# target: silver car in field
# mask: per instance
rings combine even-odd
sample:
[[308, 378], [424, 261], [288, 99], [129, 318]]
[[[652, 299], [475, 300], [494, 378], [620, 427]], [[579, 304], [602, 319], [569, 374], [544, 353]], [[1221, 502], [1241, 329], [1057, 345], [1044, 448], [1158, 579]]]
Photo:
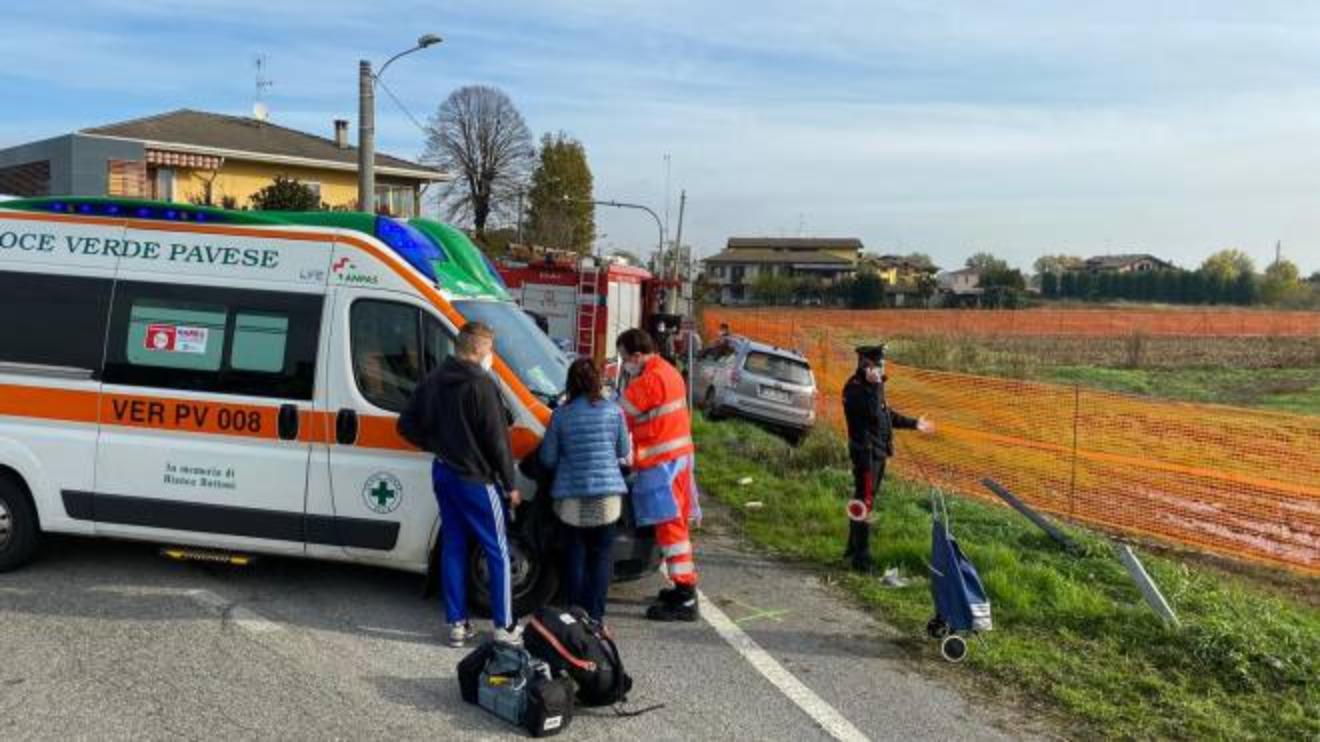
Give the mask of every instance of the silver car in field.
[[797, 352], [739, 337], [732, 337], [703, 351], [699, 356], [695, 371], [694, 393], [709, 417], [733, 415], [759, 422], [781, 430], [792, 440], [800, 440], [815, 424], [816, 385], [808, 360]]

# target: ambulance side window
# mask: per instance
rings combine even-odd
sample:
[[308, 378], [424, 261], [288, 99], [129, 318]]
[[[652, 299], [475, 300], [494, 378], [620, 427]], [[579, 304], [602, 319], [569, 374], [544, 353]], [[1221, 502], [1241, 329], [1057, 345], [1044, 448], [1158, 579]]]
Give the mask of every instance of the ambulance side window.
[[402, 412], [420, 379], [440, 366], [453, 351], [453, 339], [449, 332], [436, 318], [412, 305], [380, 300], [359, 300], [353, 304], [350, 314], [350, 334], [354, 377], [361, 393], [373, 405], [389, 411]]
[[423, 323], [422, 327], [423, 337], [423, 375], [429, 374], [437, 368], [454, 352], [454, 340], [448, 331], [438, 320], [427, 314], [423, 314]]
[[116, 288], [107, 348], [105, 379], [106, 383], [289, 399], [310, 400], [312, 396], [323, 300], [321, 296], [222, 288], [122, 281]]
[[0, 271], [0, 362], [39, 367], [65, 368], [85, 372], [89, 378], [100, 378], [105, 331], [109, 310], [112, 282], [108, 279]]

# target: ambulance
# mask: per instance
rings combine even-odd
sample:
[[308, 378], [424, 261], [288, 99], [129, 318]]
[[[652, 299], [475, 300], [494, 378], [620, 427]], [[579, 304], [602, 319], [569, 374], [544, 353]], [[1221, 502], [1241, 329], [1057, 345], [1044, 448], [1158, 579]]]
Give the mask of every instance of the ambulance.
[[[158, 202], [87, 198], [45, 198], [0, 202], [0, 572], [16, 568], [32, 557], [42, 532], [149, 541], [186, 548], [313, 558], [374, 565], [434, 576], [440, 520], [430, 481], [431, 459], [396, 435], [395, 422], [417, 381], [452, 353], [457, 330], [467, 321], [482, 320], [497, 333], [494, 372], [506, 403], [515, 457], [532, 454], [563, 391], [568, 360], [510, 298], [492, 265], [461, 231], [435, 221], [337, 212], [298, 213], [229, 211]], [[510, 533], [516, 607], [523, 611], [549, 598], [558, 581], [549, 497], [535, 498], [535, 483], [522, 481], [527, 498]], [[625, 576], [644, 574], [658, 562], [652, 539], [626, 528], [616, 550], [616, 569]], [[486, 602], [485, 560], [475, 553], [471, 562], [474, 603]]]

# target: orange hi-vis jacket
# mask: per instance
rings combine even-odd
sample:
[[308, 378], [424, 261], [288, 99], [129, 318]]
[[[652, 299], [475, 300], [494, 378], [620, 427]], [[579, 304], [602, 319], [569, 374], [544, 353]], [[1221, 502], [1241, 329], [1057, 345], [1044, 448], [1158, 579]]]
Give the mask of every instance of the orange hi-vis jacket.
[[620, 400], [632, 435], [636, 468], [649, 468], [690, 454], [694, 452], [685, 384], [680, 372], [658, 355], [653, 355], [645, 364], [640, 375], [629, 383]]

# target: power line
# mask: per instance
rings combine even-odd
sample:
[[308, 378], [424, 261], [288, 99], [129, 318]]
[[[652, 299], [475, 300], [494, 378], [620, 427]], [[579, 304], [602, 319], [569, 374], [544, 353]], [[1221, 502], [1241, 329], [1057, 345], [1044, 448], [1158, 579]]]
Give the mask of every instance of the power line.
[[377, 84], [386, 92], [388, 96], [393, 102], [423, 134], [430, 135], [430, 129], [419, 121], [407, 108], [385, 83], [380, 77], [374, 76]]

